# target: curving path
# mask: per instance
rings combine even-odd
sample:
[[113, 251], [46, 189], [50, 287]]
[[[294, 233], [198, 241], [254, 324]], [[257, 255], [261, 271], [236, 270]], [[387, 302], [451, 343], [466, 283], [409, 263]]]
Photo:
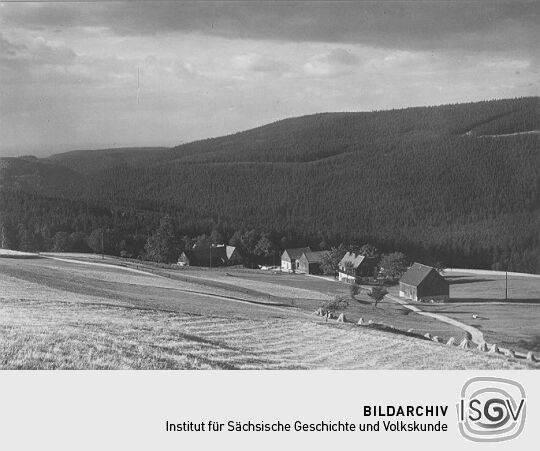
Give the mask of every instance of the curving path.
[[389, 294], [385, 297], [402, 305], [406, 308], [420, 315], [427, 316], [452, 325], [457, 327], [471, 334], [472, 341], [478, 344], [484, 342], [484, 337], [482, 332], [474, 327], [456, 320], [452, 318], [439, 314], [424, 311], [414, 305], [412, 305], [407, 301], [396, 296]]

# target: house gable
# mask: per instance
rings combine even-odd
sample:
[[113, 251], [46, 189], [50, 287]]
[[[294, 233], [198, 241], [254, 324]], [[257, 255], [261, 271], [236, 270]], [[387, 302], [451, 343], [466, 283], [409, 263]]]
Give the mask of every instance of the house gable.
[[430, 296], [440, 296], [449, 295], [449, 284], [437, 271], [433, 269], [421, 282], [417, 287], [418, 297]]
[[303, 254], [307, 252], [311, 252], [311, 248], [307, 247], [302, 247], [304, 248], [293, 248], [285, 249], [281, 257], [281, 261], [282, 260], [290, 262], [293, 260], [298, 260]]
[[362, 255], [349, 252], [348, 251], [339, 263], [339, 270], [343, 272], [347, 271], [347, 266], [349, 266], [356, 271], [358, 269], [365, 257]]

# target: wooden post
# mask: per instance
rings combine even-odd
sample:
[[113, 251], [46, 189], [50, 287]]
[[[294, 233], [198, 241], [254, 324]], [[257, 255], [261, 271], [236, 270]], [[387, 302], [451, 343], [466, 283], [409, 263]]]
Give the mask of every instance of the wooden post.
[[506, 268], [505, 277], [505, 300], [508, 301], [508, 267]]

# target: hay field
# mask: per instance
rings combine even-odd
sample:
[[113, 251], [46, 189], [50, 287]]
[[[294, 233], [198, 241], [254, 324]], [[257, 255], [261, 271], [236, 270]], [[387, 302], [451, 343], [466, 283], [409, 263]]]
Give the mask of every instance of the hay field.
[[[226, 271], [228, 275], [216, 271], [214, 275], [204, 271], [191, 270], [185, 274], [194, 273], [201, 276], [208, 274], [208, 277], [219, 278], [228, 278], [231, 282], [242, 283], [245, 287], [249, 283], [253, 288], [264, 287], [272, 292], [279, 290], [290, 293], [305, 292], [310, 293], [304, 297], [296, 297], [293, 301], [294, 306], [307, 312], [312, 312], [320, 306], [323, 300], [332, 299], [337, 295], [349, 297], [349, 285], [329, 278], [308, 276], [301, 274], [275, 274], [271, 272], [232, 269]], [[417, 334], [422, 335], [429, 333], [433, 336], [437, 336], [446, 341], [452, 336], [460, 340], [464, 335], [464, 330], [431, 318], [419, 315], [394, 302], [385, 299], [379, 303], [377, 309], [372, 305], [373, 301], [365, 293], [361, 293], [351, 300], [345, 314], [348, 320], [356, 323], [360, 317], [366, 322], [370, 320], [375, 322], [393, 326], [404, 331], [411, 329]], [[321, 296], [314, 296], [312, 292], [318, 292]]]
[[[348, 324], [325, 323], [308, 313], [316, 299], [295, 299], [294, 306], [270, 304], [211, 294], [214, 288], [203, 281], [165, 278], [158, 275], [140, 274], [113, 267], [87, 266], [76, 263], [42, 259], [24, 260], [0, 258], [0, 368], [5, 369], [438, 369], [493, 369], [530, 368], [527, 363], [471, 351], [465, 351], [431, 342]], [[284, 286], [295, 293], [306, 288]], [[238, 294], [232, 289], [229, 293], [220, 284], [223, 294]]]
[[323, 324], [292, 319], [270, 320], [227, 319], [104, 305], [1, 299], [0, 304], [0, 369], [517, 369], [526, 367], [525, 363], [490, 356], [473, 351], [464, 351], [437, 344], [361, 328], [356, 326], [328, 326]]

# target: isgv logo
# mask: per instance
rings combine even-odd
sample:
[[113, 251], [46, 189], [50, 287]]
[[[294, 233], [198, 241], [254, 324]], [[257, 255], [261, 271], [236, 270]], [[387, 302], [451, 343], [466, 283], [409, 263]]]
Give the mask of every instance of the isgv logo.
[[493, 377], [476, 377], [466, 382], [462, 389], [460, 402], [457, 404], [459, 428], [460, 432], [466, 439], [477, 442], [497, 442], [510, 440], [518, 436], [523, 431], [526, 415], [526, 399], [525, 392], [521, 384], [511, 380]]

